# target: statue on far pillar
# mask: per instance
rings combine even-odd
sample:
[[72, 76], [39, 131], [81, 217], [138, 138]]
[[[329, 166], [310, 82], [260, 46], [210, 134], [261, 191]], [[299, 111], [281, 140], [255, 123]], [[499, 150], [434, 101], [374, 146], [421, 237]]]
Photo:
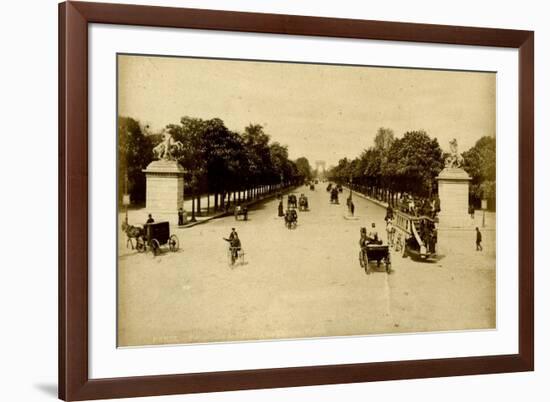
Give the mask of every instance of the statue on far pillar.
[[183, 145], [180, 141], [176, 141], [170, 133], [165, 129], [163, 132], [163, 141], [153, 148], [153, 154], [160, 160], [166, 160], [171, 161], [175, 159], [172, 153], [176, 151], [180, 151], [183, 149]]
[[445, 168], [461, 168], [464, 162], [464, 160], [461, 154], [459, 154], [458, 149], [458, 143], [455, 137], [454, 139], [449, 142], [451, 152], [449, 156], [445, 159]]

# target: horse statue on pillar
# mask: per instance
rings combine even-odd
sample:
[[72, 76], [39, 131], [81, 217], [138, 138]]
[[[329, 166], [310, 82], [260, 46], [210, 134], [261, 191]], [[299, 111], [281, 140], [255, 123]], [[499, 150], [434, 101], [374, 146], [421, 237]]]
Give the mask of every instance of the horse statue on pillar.
[[164, 134], [163, 141], [153, 148], [153, 154], [160, 160], [174, 160], [173, 152], [180, 151], [183, 149], [183, 145], [180, 141], [176, 141], [173, 137], [168, 131], [164, 130], [163, 132]]
[[464, 160], [461, 154], [459, 154], [458, 149], [458, 144], [456, 138], [452, 138], [454, 139], [449, 142], [451, 153], [450, 151], [450, 155], [446, 157], [445, 162], [445, 167], [448, 168], [461, 168], [464, 162]]

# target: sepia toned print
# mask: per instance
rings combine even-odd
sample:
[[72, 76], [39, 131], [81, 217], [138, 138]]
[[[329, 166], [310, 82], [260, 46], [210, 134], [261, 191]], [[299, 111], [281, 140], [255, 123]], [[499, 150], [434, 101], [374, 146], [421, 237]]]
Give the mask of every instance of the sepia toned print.
[[118, 131], [117, 135], [118, 235], [118, 346], [132, 346], [441, 331], [492, 329], [496, 328], [496, 73], [132, 55], [118, 55]]

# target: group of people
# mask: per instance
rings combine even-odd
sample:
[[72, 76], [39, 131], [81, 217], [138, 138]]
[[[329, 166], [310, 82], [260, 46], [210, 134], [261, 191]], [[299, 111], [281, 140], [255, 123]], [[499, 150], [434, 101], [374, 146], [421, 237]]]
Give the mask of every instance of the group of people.
[[437, 230], [433, 221], [425, 219], [427, 220], [421, 220], [418, 229], [418, 233], [428, 252], [435, 253], [435, 249], [437, 241]]
[[424, 197], [413, 196], [404, 192], [398, 201], [398, 207], [400, 211], [407, 213], [414, 216], [427, 216], [433, 218], [440, 212], [440, 201], [438, 197], [430, 197], [432, 198]]

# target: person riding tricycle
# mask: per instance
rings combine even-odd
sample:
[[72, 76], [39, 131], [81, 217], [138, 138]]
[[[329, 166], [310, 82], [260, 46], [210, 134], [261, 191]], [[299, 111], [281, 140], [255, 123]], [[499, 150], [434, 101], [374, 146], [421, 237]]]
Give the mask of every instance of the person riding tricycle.
[[232, 230], [229, 236], [229, 238], [222, 238], [226, 241], [229, 242], [229, 246], [230, 264], [234, 265], [238, 258], [242, 248], [241, 242], [235, 229], [236, 228], [232, 228]]

